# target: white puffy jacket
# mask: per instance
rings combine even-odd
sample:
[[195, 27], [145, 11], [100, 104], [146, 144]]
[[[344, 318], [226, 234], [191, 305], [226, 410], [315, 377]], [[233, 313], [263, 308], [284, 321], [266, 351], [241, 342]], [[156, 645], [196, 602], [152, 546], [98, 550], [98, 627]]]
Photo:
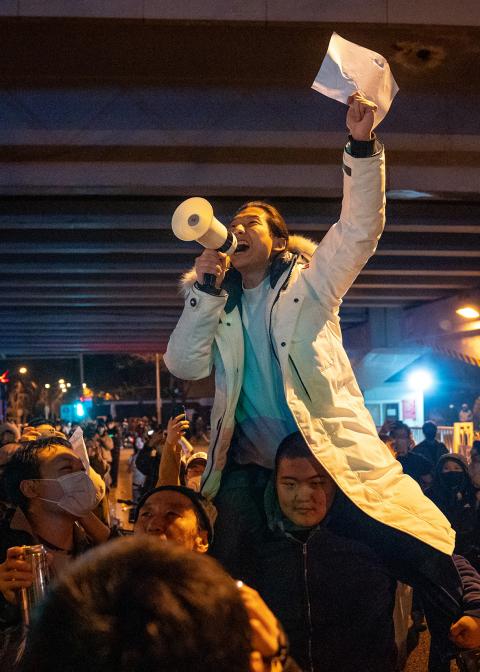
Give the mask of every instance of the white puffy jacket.
[[[355, 158], [344, 152], [344, 194], [340, 219], [328, 232], [318, 246], [298, 237], [291, 237], [288, 248], [303, 247], [292, 251], [312, 253], [309, 263], [302, 263], [301, 257], [290, 255], [279, 278], [271, 281], [272, 288], [267, 306], [272, 346], [281, 367], [285, 397], [299, 428], [314, 454], [345, 494], [364, 512], [380, 522], [407, 533], [448, 554], [453, 553], [454, 533], [445, 517], [422, 493], [415, 481], [403, 474], [401, 466], [378, 436], [371, 416], [367, 410], [343, 346], [338, 314], [341, 300], [375, 249], [384, 225], [384, 155], [380, 152], [370, 158]], [[192, 380], [207, 377], [215, 365], [216, 392], [211, 418], [211, 440], [208, 462], [203, 481], [202, 494], [213, 498], [218, 490], [234, 428], [234, 415], [243, 380], [244, 350], [242, 323], [238, 305], [229, 306], [231, 299], [226, 292], [213, 297], [194, 286], [195, 275], [191, 273], [185, 276], [186, 301], [184, 310], [170, 339], [164, 360], [171, 373], [181, 379]]]

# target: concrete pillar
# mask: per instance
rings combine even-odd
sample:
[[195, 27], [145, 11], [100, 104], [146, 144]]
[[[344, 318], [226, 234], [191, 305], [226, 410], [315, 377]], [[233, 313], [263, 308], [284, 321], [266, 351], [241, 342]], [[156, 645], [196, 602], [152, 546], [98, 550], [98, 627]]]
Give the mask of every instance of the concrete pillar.
[[401, 328], [402, 314], [403, 312], [401, 308], [394, 308], [374, 307], [369, 309], [369, 317], [370, 349], [376, 348], [393, 347], [401, 345], [402, 337]]

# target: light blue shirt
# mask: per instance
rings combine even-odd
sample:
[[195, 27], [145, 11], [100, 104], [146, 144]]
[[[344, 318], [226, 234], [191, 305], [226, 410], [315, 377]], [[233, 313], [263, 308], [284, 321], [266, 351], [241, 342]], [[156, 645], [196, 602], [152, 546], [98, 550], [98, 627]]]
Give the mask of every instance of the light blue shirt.
[[292, 414], [286, 402], [280, 368], [269, 339], [266, 305], [270, 288], [268, 276], [260, 285], [251, 289], [243, 289], [242, 302], [242, 316], [244, 340], [244, 377], [242, 387], [235, 414], [236, 426], [236, 440], [233, 449], [233, 459], [240, 464], [254, 463], [272, 470], [277, 449], [284, 437], [298, 429]]

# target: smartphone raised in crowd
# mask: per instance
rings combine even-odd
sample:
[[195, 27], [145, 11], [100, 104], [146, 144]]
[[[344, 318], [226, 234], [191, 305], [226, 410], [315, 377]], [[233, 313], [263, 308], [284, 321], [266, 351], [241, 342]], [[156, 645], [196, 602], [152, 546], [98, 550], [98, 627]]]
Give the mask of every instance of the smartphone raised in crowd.
[[176, 403], [178, 404], [174, 404], [172, 411], [172, 417], [176, 417], [181, 414], [183, 414], [186, 418], [186, 409], [184, 405], [180, 404]]

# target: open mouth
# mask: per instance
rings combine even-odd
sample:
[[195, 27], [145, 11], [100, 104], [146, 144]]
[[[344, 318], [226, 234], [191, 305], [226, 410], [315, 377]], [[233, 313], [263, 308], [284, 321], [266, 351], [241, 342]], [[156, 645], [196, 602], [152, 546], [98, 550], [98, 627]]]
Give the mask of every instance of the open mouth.
[[249, 249], [249, 245], [245, 242], [243, 241], [239, 241], [236, 249], [235, 254], [243, 253]]

